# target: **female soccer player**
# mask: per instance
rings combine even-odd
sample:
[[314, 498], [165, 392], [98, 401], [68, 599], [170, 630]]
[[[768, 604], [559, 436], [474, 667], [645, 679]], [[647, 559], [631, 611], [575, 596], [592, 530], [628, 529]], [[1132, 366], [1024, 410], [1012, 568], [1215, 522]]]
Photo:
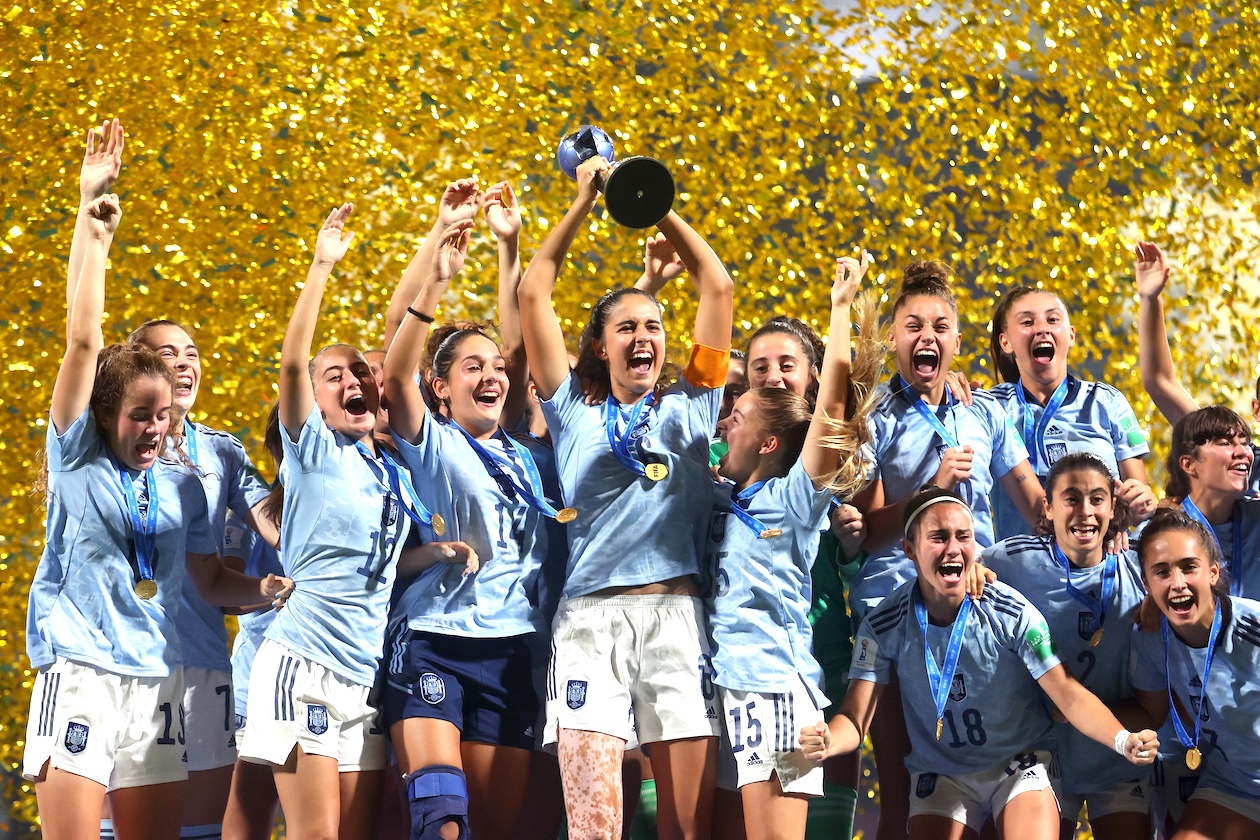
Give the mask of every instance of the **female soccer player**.
[[[272, 575], [262, 581], [222, 567], [201, 484], [181, 453], [166, 450], [176, 377], [159, 356], [146, 348], [102, 344], [106, 260], [121, 214], [117, 196], [106, 194], [80, 204], [67, 291], [67, 349], [54, 387], [47, 446], [48, 542], [31, 588], [27, 635], [28, 653], [37, 674], [27, 735], [23, 774], [34, 781], [45, 834], [51, 838], [99, 836], [101, 810], [108, 792], [117, 837], [178, 837], [185, 776], [180, 709], [184, 686], [178, 637], [179, 591], [190, 576], [205, 601], [234, 608], [288, 598], [292, 582]], [[115, 120], [100, 138], [90, 133], [86, 161], [102, 146], [121, 155], [121, 129]]]
[[[1030, 524], [1039, 518], [1044, 493], [1029, 464], [1026, 450], [996, 398], [983, 391], [975, 391], [972, 406], [962, 404], [948, 386], [946, 378], [961, 341], [956, 303], [949, 285], [951, 271], [940, 262], [918, 262], [905, 268], [901, 294], [895, 301], [889, 339], [898, 369], [871, 421], [876, 461], [875, 481], [853, 500], [863, 514], [868, 530], [865, 549], [869, 553], [851, 587], [849, 603], [858, 629], [865, 614], [913, 574], [913, 566], [899, 546], [900, 526], [906, 499], [925, 484], [957, 491], [976, 510], [975, 539], [982, 548], [995, 542], [987, 502], [996, 479]], [[881, 706], [873, 727], [873, 742], [881, 787], [880, 840], [904, 837], [909, 780], [902, 769], [909, 746], [897, 701], [901, 693], [893, 691]]]
[[[747, 837], [805, 837], [808, 798], [823, 795], [822, 769], [806, 762], [797, 748], [795, 721], [823, 720], [822, 670], [811, 652], [809, 568], [813, 565], [821, 530], [825, 530], [834, 493], [852, 494], [865, 479], [865, 465], [853, 440], [823, 442], [845, 415], [850, 365], [849, 310], [867, 263], [863, 262], [848, 258], [838, 262], [832, 291], [831, 338], [821, 362], [821, 375], [813, 414], [805, 398], [784, 388], [755, 388], [739, 398], [730, 416], [718, 424], [719, 434], [729, 447], [719, 466], [725, 480], [710, 526], [708, 563], [715, 587], [707, 601], [715, 684], [720, 688], [727, 735], [720, 757], [719, 786], [741, 791]], [[864, 415], [851, 422], [865, 429]]]
[[[547, 548], [546, 519], [567, 520], [571, 511], [555, 509], [548, 500], [548, 486], [554, 487], [554, 471], [544, 480], [549, 461], [536, 443], [509, 437], [499, 425], [510, 391], [525, 388], [523, 363], [512, 366], [519, 376], [512, 382], [506, 358], [521, 355], [519, 345], [501, 347], [478, 327], [443, 326], [430, 338], [431, 365], [424, 378], [442, 415], [430, 410], [414, 378], [436, 306], [463, 265], [473, 222], [465, 219], [446, 229], [435, 249], [431, 269], [394, 338], [386, 359], [385, 382], [393, 432], [422, 502], [446, 523], [446, 536], [480, 561], [481, 569], [475, 576], [448, 564], [435, 568], [409, 582], [395, 609], [397, 631], [391, 634], [387, 718], [400, 766], [407, 774], [413, 836], [431, 837], [450, 825], [475, 836], [507, 837], [515, 824], [526, 792], [538, 710], [532, 677], [533, 635], [545, 629], [545, 619], [531, 599]], [[508, 185], [497, 185], [483, 197], [487, 220], [497, 239], [516, 242], [520, 228], [519, 208]], [[515, 298], [516, 276], [505, 277], [501, 291]], [[520, 267], [512, 258], [500, 276]]]
[[1202, 774], [1172, 836], [1174, 840], [1197, 838], [1251, 838], [1260, 832], [1260, 693], [1255, 681], [1260, 669], [1260, 603], [1228, 594], [1228, 583], [1215, 540], [1203, 525], [1178, 510], [1160, 510], [1148, 524], [1137, 546], [1143, 577], [1162, 618], [1160, 631], [1134, 633], [1136, 664], [1133, 682], [1138, 700], [1156, 722], [1171, 718], [1179, 744], [1167, 745], [1184, 753], [1187, 765]]
[[913, 496], [904, 507], [905, 548], [919, 575], [902, 585], [869, 615], [856, 639], [852, 679], [840, 713], [829, 722], [801, 729], [800, 744], [811, 760], [856, 749], [864, 738], [893, 666], [897, 668], [912, 750], [907, 760], [913, 782], [909, 824], [910, 838], [976, 837], [986, 818], [992, 815], [1000, 837], [1050, 838], [1059, 836], [1059, 814], [1050, 779], [1051, 721], [1043, 706], [1043, 691], [1071, 724], [1096, 742], [1112, 747], [1134, 764], [1151, 764], [1158, 746], [1154, 731], [1130, 732], [1061, 665], [1044, 617], [1021, 594], [1000, 582], [988, 584], [978, 602], [969, 597], [964, 584], [976, 550], [974, 520], [968, 502], [952, 492], [934, 487]]
[[[1069, 452], [1087, 451], [1101, 458], [1123, 483], [1121, 494], [1139, 521], [1154, 513], [1155, 499], [1146, 486], [1146, 471], [1142, 459], [1150, 449], [1128, 401], [1119, 391], [1103, 383], [1081, 380], [1067, 373], [1067, 358], [1076, 337], [1065, 304], [1051, 292], [1025, 286], [1008, 291], [994, 311], [990, 349], [995, 371], [1003, 381], [990, 392], [1002, 404], [1024, 441], [1033, 470], [1043, 482], [1056, 460]], [[1008, 494], [1001, 491], [992, 494], [995, 533], [998, 539], [1030, 533], [1030, 527]]]
[[[1131, 697], [1128, 673], [1132, 620], [1145, 594], [1134, 554], [1109, 552], [1111, 541], [1127, 529], [1130, 517], [1127, 503], [1117, 494], [1111, 465], [1089, 452], [1072, 452], [1058, 459], [1047, 475], [1045, 513], [1036, 536], [1014, 536], [985, 550], [982, 560], [1003, 582], [1021, 592], [1044, 615], [1066, 669], [1106, 704], [1118, 703]], [[1147, 840], [1151, 832], [1145, 773], [1064, 723], [1054, 729], [1063, 791], [1060, 801], [1063, 840], [1073, 838], [1082, 805], [1088, 803], [1090, 827], [1099, 839]]]
[[[621, 825], [620, 765], [629, 730], [626, 708], [633, 708], [638, 738], [647, 748], [658, 786], [658, 822], [667, 836], [708, 836], [719, 720], [705, 681], [708, 668], [697, 574], [700, 570], [697, 543], [706, 526], [712, 499], [712, 476], [707, 467], [709, 440], [716, 423], [728, 361], [733, 286], [725, 267], [701, 237], [672, 212], [658, 226], [675, 248], [699, 294], [692, 355], [681, 380], [666, 390], [656, 388], [666, 352], [659, 305], [648, 294], [623, 288], [596, 300], [579, 343], [578, 367], [570, 374], [563, 333], [551, 300], [560, 265], [597, 200], [596, 175], [608, 173], [608, 163], [597, 156], [578, 168], [578, 193], [573, 206], [540, 247], [520, 284], [519, 301], [529, 362], [555, 444], [563, 494], [577, 516], [569, 525], [570, 559], [562, 603], [555, 622], [548, 708], [548, 739], [558, 744], [570, 833], [586, 837], [611, 836]], [[597, 387], [610, 396], [602, 405], [587, 405], [586, 390]]]

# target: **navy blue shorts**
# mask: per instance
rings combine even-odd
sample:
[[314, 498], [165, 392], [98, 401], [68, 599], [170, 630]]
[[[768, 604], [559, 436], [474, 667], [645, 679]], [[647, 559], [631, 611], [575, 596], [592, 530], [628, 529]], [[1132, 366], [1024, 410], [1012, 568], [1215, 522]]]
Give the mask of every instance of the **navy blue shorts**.
[[504, 638], [466, 638], [410, 630], [404, 623], [387, 645], [389, 670], [385, 712], [390, 726], [405, 718], [422, 717], [449, 721], [460, 730], [462, 740], [533, 750], [539, 703], [533, 684], [529, 635]]

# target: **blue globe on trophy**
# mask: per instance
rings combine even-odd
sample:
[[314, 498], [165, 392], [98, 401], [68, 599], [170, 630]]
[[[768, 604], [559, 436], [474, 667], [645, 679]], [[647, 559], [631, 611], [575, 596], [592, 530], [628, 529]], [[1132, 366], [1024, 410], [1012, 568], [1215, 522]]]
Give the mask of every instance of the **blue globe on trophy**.
[[576, 179], [576, 169], [584, 161], [599, 154], [612, 164], [612, 171], [597, 182], [597, 187], [604, 193], [606, 208], [614, 220], [627, 227], [639, 229], [651, 227], [659, 223], [670, 211], [675, 193], [674, 181], [667, 168], [658, 160], [644, 156], [632, 156], [616, 162], [614, 147], [610, 137], [598, 127], [583, 125], [560, 141], [557, 151], [557, 163], [569, 178]]

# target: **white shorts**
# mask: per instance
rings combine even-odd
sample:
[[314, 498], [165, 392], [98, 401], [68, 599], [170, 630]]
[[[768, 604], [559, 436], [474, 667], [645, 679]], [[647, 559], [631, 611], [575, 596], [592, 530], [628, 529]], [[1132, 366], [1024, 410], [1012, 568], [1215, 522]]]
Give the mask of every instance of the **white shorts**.
[[237, 757], [235, 715], [231, 674], [225, 671], [213, 671], [205, 668], [185, 667], [184, 672], [184, 699], [187, 770], [192, 773], [234, 765]]
[[111, 790], [185, 780], [182, 669], [176, 668], [168, 677], [136, 677], [120, 675], [58, 657], [52, 665], [40, 671], [34, 683], [24, 751], [23, 774], [26, 780], [36, 780], [46, 766], [89, 778]]
[[639, 744], [698, 737], [717, 737], [721, 729], [715, 687], [712, 683], [701, 601], [686, 595], [623, 595], [577, 598], [561, 602], [554, 624], [552, 661], [548, 682], [546, 744], [556, 743], [559, 728], [599, 732], [626, 740], [632, 736], [626, 710], [631, 707]]
[[1036, 750], [1014, 756], [1009, 761], [988, 769], [961, 776], [947, 776], [934, 773], [912, 773], [909, 818], [927, 815], [945, 817], [979, 832], [988, 817], [997, 817], [1011, 800], [1024, 792], [1044, 790], [1056, 791], [1048, 769], [1053, 755], [1045, 750]]
[[1196, 770], [1191, 770], [1185, 765], [1184, 748], [1180, 748], [1172, 756], [1162, 756], [1152, 765], [1148, 793], [1155, 822], [1160, 826], [1170, 819], [1174, 825], [1179, 822], [1186, 805], [1194, 794], [1204, 770], [1203, 766]]
[[1121, 813], [1137, 813], [1146, 814], [1150, 812], [1150, 798], [1147, 784], [1143, 781], [1121, 782], [1111, 787], [1085, 794], [1074, 794], [1057, 791], [1060, 804], [1061, 814], [1064, 820], [1077, 820], [1083, 806], [1088, 802], [1088, 814], [1091, 819]]
[[803, 683], [799, 681], [790, 693], [761, 694], [719, 687], [723, 707], [725, 727], [719, 748], [718, 787], [732, 791], [752, 783], [766, 781], [776, 774], [784, 792], [821, 797], [823, 790], [823, 765], [806, 760], [798, 747], [800, 728], [823, 721], [823, 716]]
[[1260, 823], [1260, 801], [1238, 797], [1224, 792], [1205, 784], [1200, 784], [1192, 795], [1191, 800], [1204, 800], [1220, 805], [1256, 823]]
[[253, 665], [245, 726], [240, 746], [240, 757], [251, 762], [281, 765], [288, 761], [295, 747], [300, 746], [305, 753], [337, 758], [339, 772], [380, 770], [386, 766], [385, 734], [378, 723], [377, 712], [368, 702], [369, 688], [348, 681], [324, 667], [292, 652], [278, 642], [268, 639], [260, 647]]

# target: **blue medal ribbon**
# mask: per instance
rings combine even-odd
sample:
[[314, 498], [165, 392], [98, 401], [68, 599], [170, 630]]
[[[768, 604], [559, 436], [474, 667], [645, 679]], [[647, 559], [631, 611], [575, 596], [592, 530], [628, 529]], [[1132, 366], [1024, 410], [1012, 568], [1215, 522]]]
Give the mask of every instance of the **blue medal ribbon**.
[[406, 513], [415, 523], [434, 529], [434, 516], [419, 499], [408, 473], [381, 447], [380, 451], [380, 459], [374, 458], [371, 452], [361, 441], [356, 441], [355, 447], [363, 458], [371, 465], [378, 464], [386, 474], [389, 488], [396, 498], [410, 502], [410, 506], [404, 502], [401, 506]]
[[500, 427], [494, 434], [515, 452], [526, 474], [530, 486], [526, 488], [516, 481], [509, 464], [504, 462], [498, 454], [486, 448], [483, 444], [457, 423], [451, 420], [451, 425], [462, 433], [491, 476], [510, 499], [518, 494], [533, 508], [549, 518], [556, 519], [558, 512], [546, 499], [541, 476], [532, 454], [528, 449], [505, 433]]
[[1118, 576], [1119, 554], [1106, 554], [1103, 565], [1101, 599], [1094, 598], [1089, 592], [1076, 589], [1071, 580], [1071, 564], [1056, 542], [1052, 544], [1053, 555], [1064, 569], [1066, 586], [1066, 590], [1071, 597], [1089, 609], [1093, 617], [1091, 631], [1096, 632], [1103, 627], [1106, 605], [1111, 602], [1115, 589]]
[[635, 403], [631, 409], [624, 434], [617, 434], [617, 423], [620, 412], [620, 403], [610, 394], [605, 402], [605, 421], [608, 444], [619, 462], [629, 470], [639, 476], [646, 476], [646, 466], [631, 451], [632, 436], [639, 423], [644, 410], [651, 407], [655, 399], [655, 393], [651, 393], [641, 400]]
[[766, 538], [777, 536], [782, 533], [781, 529], [769, 528], [746, 510], [752, 499], [768, 481], [767, 479], [755, 483], [732, 495], [732, 499], [729, 512], [736, 516], [736, 518], [748, 527], [760, 538]]
[[[1242, 597], [1240, 576], [1235, 570], [1241, 568], [1242, 558], [1242, 518], [1239, 514], [1239, 504], [1235, 501], [1231, 515], [1232, 546], [1233, 554], [1225, 558], [1230, 581], [1230, 594], [1236, 597]], [[1187, 495], [1182, 501], [1182, 510], [1189, 516], [1204, 525], [1208, 532], [1216, 542], [1218, 549], [1224, 558], [1225, 553], [1213, 525]]]
[[140, 580], [154, 580], [154, 566], [156, 559], [156, 537], [159, 506], [156, 481], [152, 468], [144, 471], [144, 477], [147, 500], [147, 507], [143, 518], [140, 511], [138, 497], [131, 476], [125, 467], [115, 461], [115, 465], [127, 504], [130, 517], [138, 569]]
[[1202, 691], [1199, 710], [1190, 709], [1195, 718], [1194, 738], [1191, 740], [1182, 723], [1173, 703], [1173, 695], [1169, 665], [1169, 628], [1167, 618], [1162, 618], [1162, 631], [1165, 653], [1165, 670], [1168, 680], [1168, 692], [1172, 722], [1179, 740], [1183, 746], [1197, 750], [1199, 741], [1202, 718], [1202, 705], [1207, 699], [1208, 679], [1214, 656], [1215, 649], [1222, 625], [1223, 611], [1221, 604], [1218, 600], [1210, 632], [1202, 677]]
[[1047, 427], [1057, 411], [1066, 399], [1068, 394], [1068, 380], [1066, 376], [1053, 393], [1045, 407], [1040, 420], [1034, 422], [1033, 413], [1025, 396], [1025, 389], [1022, 383], [1022, 377], [1016, 384], [1016, 394], [1021, 407], [1023, 422], [1022, 437], [1028, 451], [1030, 463], [1035, 472], [1039, 457], [1045, 460], [1046, 466], [1050, 465], [1048, 454], [1045, 449], [1044, 436]]
[[[959, 444], [956, 435], [950, 433], [936, 413], [928, 407], [920, 395], [912, 389], [900, 374], [895, 374], [892, 384], [893, 391], [906, 399], [923, 420], [929, 424], [935, 432], [949, 448], [958, 448]], [[947, 386], [945, 406], [951, 406], [955, 403]]]
[[972, 608], [971, 597], [964, 596], [950, 636], [943, 664], [938, 667], [928, 640], [928, 613], [920, 591], [916, 587], [914, 594], [914, 603], [915, 613], [924, 638], [925, 648], [925, 663], [930, 687], [936, 707], [937, 719], [936, 736], [939, 741], [944, 711], [955, 673], [965, 630], [966, 623]]
[[198, 447], [196, 431], [194, 425], [185, 418], [184, 426], [186, 443], [188, 450], [189, 458], [195, 466], [199, 466], [198, 455]]

